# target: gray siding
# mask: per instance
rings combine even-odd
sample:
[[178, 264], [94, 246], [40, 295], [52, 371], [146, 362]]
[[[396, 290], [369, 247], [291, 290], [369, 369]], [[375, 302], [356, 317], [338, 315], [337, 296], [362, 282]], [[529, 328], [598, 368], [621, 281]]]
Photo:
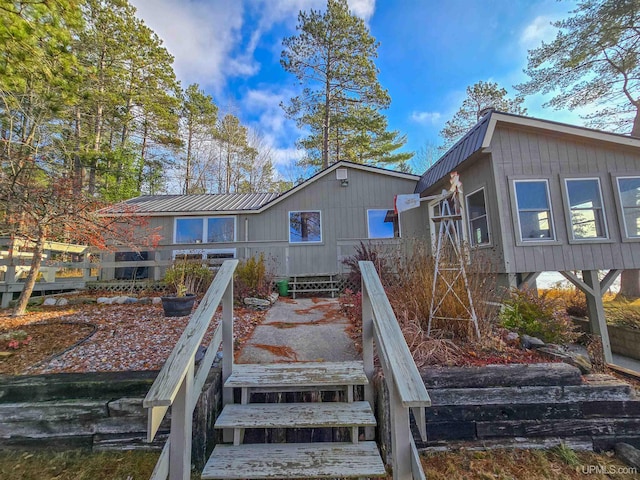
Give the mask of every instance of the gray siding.
[[[496, 181], [494, 177], [494, 171], [491, 165], [491, 155], [485, 155], [476, 156], [458, 166], [456, 170], [460, 176], [466, 201], [466, 195], [474, 192], [483, 187], [484, 189], [490, 236], [490, 245], [473, 248], [471, 252], [487, 271], [500, 272], [504, 269], [504, 259], [502, 247], [502, 227], [496, 197]], [[422, 193], [422, 196], [436, 195], [449, 188], [449, 177], [447, 174], [444, 179]], [[428, 202], [423, 202], [421, 209], [428, 216]], [[431, 230], [427, 235], [431, 238]], [[431, 227], [430, 222], [426, 222], [429, 227]]]
[[[412, 193], [417, 182], [381, 174], [349, 169], [348, 173], [349, 187], [342, 187], [334, 174], [330, 173], [258, 215], [249, 216], [249, 241], [261, 240], [283, 242], [288, 252], [288, 261], [280, 259], [279, 273], [288, 275], [322, 273], [333, 273], [343, 271], [339, 259], [353, 252], [352, 245], [367, 239], [367, 209], [393, 209], [394, 194]], [[321, 214], [323, 242], [319, 244], [289, 244], [288, 216], [290, 211], [320, 210]], [[414, 224], [410, 216], [407, 222], [402, 214], [401, 223], [401, 231], [405, 236], [405, 229], [412, 234], [419, 230], [419, 225]]]
[[[503, 127], [499, 125], [494, 134], [490, 147], [497, 187], [497, 200], [501, 225], [501, 241], [505, 260], [504, 271], [508, 273], [543, 271], [555, 271], [640, 268], [640, 242], [623, 240], [623, 226], [616, 203], [617, 193], [614, 177], [618, 175], [640, 175], [640, 154], [627, 149], [609, 144], [577, 140], [573, 137]], [[609, 236], [608, 240], [595, 240], [579, 243], [570, 240], [571, 234], [562, 185], [564, 178], [582, 177], [598, 177], [600, 181]], [[518, 240], [518, 228], [511, 184], [513, 179], [548, 179], [556, 240], [552, 242], [540, 242], [524, 245]]]
[[[348, 169], [349, 186], [342, 187], [334, 172], [330, 172], [260, 213], [249, 213], [236, 215], [236, 243], [190, 245], [176, 245], [172, 248], [161, 249], [156, 258], [163, 261], [170, 260], [173, 249], [189, 249], [236, 248], [238, 258], [243, 259], [263, 253], [275, 273], [280, 276], [311, 274], [336, 273], [344, 271], [340, 259], [353, 254], [354, 246], [361, 241], [368, 241], [367, 220], [367, 209], [393, 209], [394, 195], [413, 193], [417, 180], [397, 177], [382, 173], [377, 173], [344, 167]], [[316, 210], [321, 211], [322, 233], [322, 242], [318, 243], [289, 244], [289, 211]], [[418, 210], [401, 214], [401, 233], [403, 238], [425, 237], [427, 219], [423, 213]], [[158, 229], [161, 236], [160, 246], [173, 246], [174, 224], [175, 216], [151, 216], [149, 220], [149, 227]], [[371, 241], [387, 248], [396, 248], [402, 242], [393, 239]], [[113, 273], [104, 271], [103, 278], [112, 278]]]

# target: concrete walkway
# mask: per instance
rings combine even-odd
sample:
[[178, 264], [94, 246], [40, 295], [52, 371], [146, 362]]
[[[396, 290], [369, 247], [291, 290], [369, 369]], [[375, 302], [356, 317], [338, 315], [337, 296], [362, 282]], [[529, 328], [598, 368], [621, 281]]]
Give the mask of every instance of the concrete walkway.
[[257, 326], [238, 357], [237, 363], [266, 363], [300, 361], [346, 361], [360, 359], [353, 342], [345, 330], [350, 323], [342, 313], [337, 299], [321, 298], [304, 298], [295, 300], [285, 297], [279, 299], [269, 310], [263, 323]]

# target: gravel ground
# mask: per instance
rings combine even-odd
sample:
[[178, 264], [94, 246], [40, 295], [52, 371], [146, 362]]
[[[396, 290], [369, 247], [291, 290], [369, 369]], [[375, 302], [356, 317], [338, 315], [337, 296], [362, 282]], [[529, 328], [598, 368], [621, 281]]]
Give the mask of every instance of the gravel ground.
[[[85, 333], [79, 339], [75, 337], [57, 348], [55, 359], [49, 355], [43, 359], [36, 358], [22, 366], [22, 370], [14, 373], [30, 374], [73, 372], [157, 370], [161, 368], [187, 324], [190, 317], [164, 317], [161, 305], [107, 305], [86, 304], [69, 307], [41, 307], [40, 311], [32, 312], [20, 318], [11, 318], [8, 311], [0, 311], [0, 331], [19, 329], [34, 324], [51, 323], [64, 323], [65, 327], [61, 326], [56, 336], [56, 329], [48, 329], [51, 333], [39, 337], [35, 335], [25, 348], [46, 344], [61, 344], [59, 334], [68, 336], [69, 324], [74, 324]], [[242, 343], [264, 317], [264, 313], [237, 307], [234, 311], [235, 318], [234, 329], [237, 345]], [[211, 323], [203, 343], [207, 345], [220, 318], [220, 311]], [[86, 338], [87, 325], [95, 325], [95, 332]], [[2, 361], [10, 363], [11, 357]], [[71, 347], [67, 352], [60, 353]]]

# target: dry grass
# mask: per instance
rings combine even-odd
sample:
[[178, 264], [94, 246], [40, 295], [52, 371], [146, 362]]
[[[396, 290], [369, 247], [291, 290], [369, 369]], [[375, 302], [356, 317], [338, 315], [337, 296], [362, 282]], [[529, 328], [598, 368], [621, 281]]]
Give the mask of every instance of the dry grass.
[[[90, 453], [82, 451], [71, 451], [67, 452], [0, 452], [0, 478], [6, 480], [141, 480], [149, 478], [157, 461], [159, 454], [155, 452], [145, 452], [137, 451]], [[200, 478], [194, 474], [193, 478]]]
[[[447, 453], [425, 454], [422, 459], [423, 467], [429, 480], [493, 480], [497, 479], [508, 480], [515, 479], [538, 480], [582, 480], [586, 478], [597, 480], [613, 478], [622, 480], [639, 478], [637, 474], [629, 471], [627, 467], [616, 458], [605, 454], [597, 454], [589, 452], [574, 452], [564, 446], [549, 450], [512, 450], [462, 451]], [[596, 472], [594, 469], [599, 467], [613, 473], [610, 475]]]
[[[396, 265], [398, 270], [397, 280], [387, 292], [398, 317], [403, 316], [404, 310], [410, 318], [415, 318], [423, 330], [427, 330], [430, 314], [432, 297], [434, 290], [434, 280], [435, 258], [431, 256], [423, 244], [414, 242], [410, 249], [410, 253], [395, 259], [392, 263]], [[435, 286], [435, 296], [438, 300], [434, 316], [447, 317], [447, 320], [433, 320], [432, 329], [438, 330], [440, 336], [453, 339], [472, 340], [476, 337], [470, 317], [468, 293], [462, 276], [456, 271], [443, 270]], [[474, 252], [471, 262], [466, 265], [467, 277], [472, 300], [478, 320], [481, 337], [492, 333], [498, 309], [490, 303], [499, 301], [501, 297], [496, 290], [496, 276], [492, 274], [490, 266], [481, 253]], [[453, 262], [455, 256], [450, 248], [443, 252], [444, 261], [441, 265]], [[447, 285], [452, 285], [453, 294], [447, 294]], [[448, 320], [455, 318], [461, 320]]]

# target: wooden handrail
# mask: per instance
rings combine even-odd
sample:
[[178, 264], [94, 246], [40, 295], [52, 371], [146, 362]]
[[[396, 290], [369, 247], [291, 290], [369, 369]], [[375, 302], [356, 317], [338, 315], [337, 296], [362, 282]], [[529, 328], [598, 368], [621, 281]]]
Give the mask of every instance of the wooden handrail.
[[[412, 357], [394, 313], [373, 264], [368, 261], [359, 261], [362, 279], [363, 361], [368, 377], [373, 374], [373, 346], [375, 342], [384, 374], [385, 381], [389, 389], [391, 430], [391, 454], [394, 480], [405, 479], [423, 479], [424, 474], [411, 432], [409, 421], [409, 409], [413, 409], [422, 438], [426, 441], [426, 430], [424, 418], [424, 407], [430, 406], [431, 402], [424, 383]], [[373, 393], [365, 391], [365, 395], [371, 396]]]
[[[154, 382], [143, 402], [143, 406], [149, 409], [147, 441], [152, 441], [169, 407], [172, 409], [170, 438], [165, 447], [151, 478], [166, 479], [168, 474], [171, 480], [188, 480], [190, 474], [192, 414], [220, 345], [224, 342], [223, 379], [229, 376], [233, 367], [233, 275], [239, 260], [227, 260], [223, 264]], [[195, 369], [195, 355], [221, 301], [223, 306], [223, 319], [217, 326], [211, 341], [197, 371]]]

